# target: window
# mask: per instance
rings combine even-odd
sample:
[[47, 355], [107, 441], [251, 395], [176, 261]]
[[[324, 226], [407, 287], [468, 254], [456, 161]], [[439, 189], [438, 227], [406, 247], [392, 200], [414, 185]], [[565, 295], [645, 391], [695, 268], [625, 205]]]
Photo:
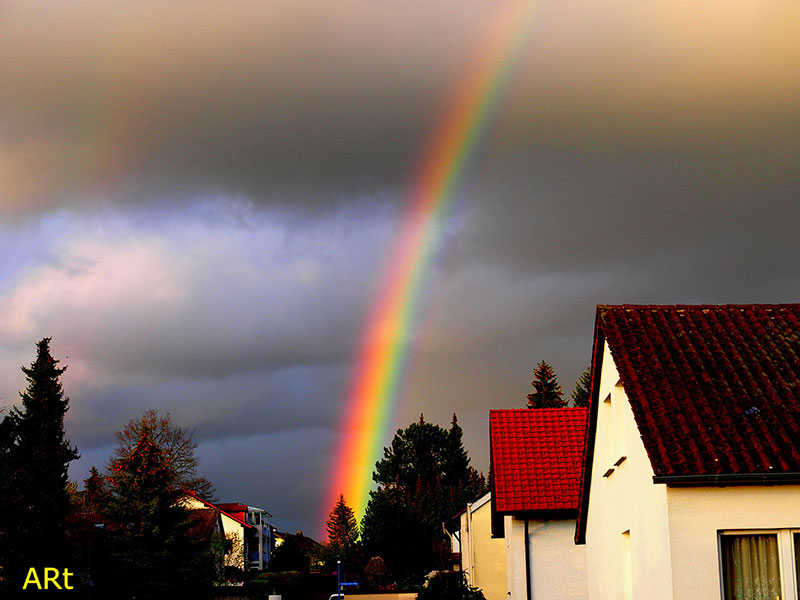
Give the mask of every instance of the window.
[[720, 535], [720, 554], [722, 574], [723, 600], [800, 600], [800, 530], [776, 530], [772, 531], [724, 532]]
[[631, 541], [630, 530], [625, 530], [622, 534], [622, 579], [624, 595], [624, 600], [633, 600], [632, 570]]

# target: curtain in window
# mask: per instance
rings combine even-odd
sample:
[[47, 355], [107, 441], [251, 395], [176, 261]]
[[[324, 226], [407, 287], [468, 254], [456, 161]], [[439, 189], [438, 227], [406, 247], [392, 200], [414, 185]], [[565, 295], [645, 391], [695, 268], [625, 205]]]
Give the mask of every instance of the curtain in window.
[[721, 536], [724, 575], [725, 600], [779, 600], [781, 596], [777, 535], [741, 535], [739, 536]]

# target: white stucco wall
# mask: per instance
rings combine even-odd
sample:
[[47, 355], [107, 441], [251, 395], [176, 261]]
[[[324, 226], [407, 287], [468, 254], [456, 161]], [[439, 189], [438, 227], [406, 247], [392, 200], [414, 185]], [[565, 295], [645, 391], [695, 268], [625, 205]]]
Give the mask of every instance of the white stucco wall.
[[502, 538], [491, 538], [491, 494], [486, 494], [476, 502], [469, 505], [467, 509], [461, 516], [461, 538], [462, 568], [467, 576], [469, 583], [480, 588], [487, 600], [506, 600], [505, 553], [505, 543]]
[[[781, 486], [750, 486], [715, 488], [667, 488], [670, 544], [674, 550], [671, 556], [671, 568], [673, 575], [674, 598], [682, 600], [701, 600], [721, 598], [719, 548], [718, 535], [721, 530], [764, 530], [800, 528], [800, 485]], [[789, 586], [796, 585], [792, 578], [784, 576], [781, 583]], [[782, 594], [781, 598], [793, 597], [787, 590]]]
[[[653, 473], [623, 388], [618, 384], [619, 376], [606, 344], [604, 348], [603, 367], [600, 380], [598, 415], [586, 531], [587, 569], [589, 596], [590, 600], [627, 600], [634, 599], [665, 600], [673, 598], [666, 486], [652, 484]], [[618, 466], [614, 464], [623, 456], [627, 457]], [[614, 469], [610, 475], [604, 476], [609, 469]]]
[[[800, 486], [756, 486], [677, 488], [651, 482], [653, 473], [623, 389], [615, 385], [619, 378], [611, 356], [606, 345], [600, 384], [598, 418], [586, 534], [589, 593], [590, 600], [652, 599], [657, 600], [705, 600], [721, 598], [719, 546], [719, 532], [735, 530], [767, 530], [800, 528]], [[618, 467], [613, 465], [622, 455], [627, 457]], [[793, 581], [785, 575], [783, 585], [793, 585]], [[612, 466], [614, 471], [608, 476], [603, 476]], [[611, 402], [604, 402], [610, 394]]]
[[529, 525], [531, 586], [533, 600], [586, 600], [588, 591], [586, 569], [586, 547], [574, 545], [575, 519], [565, 520], [530, 520]]
[[506, 567], [506, 583], [508, 600], [526, 600], [527, 596], [526, 585], [527, 580], [525, 574], [526, 566], [524, 550], [525, 541], [524, 534], [524, 523], [510, 516], [504, 516], [504, 532]]
[[[586, 547], [574, 545], [575, 519], [553, 520], [532, 519], [528, 521], [528, 532], [529, 572], [532, 600], [587, 600], [586, 555]], [[524, 545], [525, 521], [506, 516], [505, 520], [507, 584], [510, 600], [523, 600], [527, 598], [525, 570], [525, 550]]]

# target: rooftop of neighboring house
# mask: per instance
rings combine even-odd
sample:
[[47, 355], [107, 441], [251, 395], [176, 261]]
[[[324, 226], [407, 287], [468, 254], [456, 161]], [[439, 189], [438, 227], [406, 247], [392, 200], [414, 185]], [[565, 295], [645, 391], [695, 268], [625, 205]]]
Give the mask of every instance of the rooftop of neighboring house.
[[291, 539], [296, 542], [298, 546], [310, 553], [318, 552], [322, 548], [322, 544], [311, 538], [304, 535], [302, 531], [298, 531], [294, 534], [277, 531], [275, 533], [276, 546], [283, 544], [286, 540]]
[[249, 505], [238, 503], [217, 503], [216, 505], [220, 508], [228, 512], [232, 513], [241, 512], [243, 513], [248, 512], [252, 512], [263, 513], [271, 517], [272, 515], [265, 510], [261, 508]]
[[[767, 474], [773, 476], [800, 472], [800, 305], [599, 306], [597, 310], [597, 336], [607, 341], [656, 477], [664, 478], [719, 475]], [[596, 348], [593, 368], [599, 372], [603, 345]]]
[[526, 514], [530, 516], [576, 516], [578, 508], [587, 412], [585, 408], [527, 409], [490, 410], [490, 480], [492, 491], [492, 507], [495, 514]]
[[[188, 490], [183, 490], [186, 494], [209, 509], [215, 509], [219, 511], [219, 513], [235, 521], [248, 529], [256, 529], [251, 525], [246, 522], [235, 514], [242, 511], [231, 511], [226, 509], [225, 506], [231, 506], [231, 504], [212, 503], [200, 497], [193, 492]], [[243, 505], [246, 511], [247, 505]]]

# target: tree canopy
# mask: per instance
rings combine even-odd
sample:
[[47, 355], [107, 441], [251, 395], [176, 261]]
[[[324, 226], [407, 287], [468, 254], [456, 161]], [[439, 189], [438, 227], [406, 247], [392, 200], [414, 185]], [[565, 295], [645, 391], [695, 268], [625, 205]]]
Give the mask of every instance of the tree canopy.
[[128, 460], [137, 449], [143, 438], [147, 439], [154, 447], [158, 448], [172, 485], [179, 489], [186, 489], [205, 500], [214, 501], [215, 489], [212, 483], [197, 473], [198, 461], [196, 454], [197, 443], [193, 438], [193, 432], [174, 423], [169, 413], [161, 414], [157, 409], [149, 409], [138, 418], [129, 420], [121, 431], [116, 432], [117, 445], [111, 457], [111, 464], [120, 460]]
[[534, 392], [527, 395], [528, 402], [527, 403], [527, 408], [560, 408], [566, 406], [566, 403], [563, 399], [563, 393], [553, 369], [548, 363], [542, 360], [534, 370], [534, 378], [531, 383], [534, 388]]
[[346, 503], [342, 494], [340, 495], [326, 522], [326, 528], [329, 540], [323, 546], [322, 557], [327, 569], [336, 570], [337, 561], [341, 560], [342, 568], [347, 572], [352, 572], [360, 567], [360, 548], [358, 544], [359, 530], [357, 521], [353, 510]]
[[373, 478], [378, 484], [378, 489], [372, 492], [362, 523], [362, 542], [367, 556], [379, 556], [384, 559], [388, 569], [398, 577], [416, 578], [428, 570], [445, 567], [448, 541], [442, 530], [442, 524], [469, 502], [486, 492], [486, 480], [471, 466], [467, 453], [463, 446], [463, 433], [454, 414], [450, 430], [425, 422], [423, 415], [419, 421], [397, 431], [390, 446], [384, 449], [383, 459], [377, 462]]
[[576, 383], [576, 386], [571, 396], [573, 405], [577, 407], [588, 407], [589, 403], [591, 384], [591, 369], [589, 366], [582, 374]]
[[120, 595], [141, 598], [158, 598], [179, 590], [184, 594], [187, 588], [195, 588], [209, 582], [214, 575], [214, 558], [208, 548], [188, 534], [192, 524], [188, 511], [181, 503], [185, 482], [194, 476], [197, 460], [194, 451], [196, 445], [188, 431], [173, 424], [169, 415], [162, 417], [155, 411], [147, 411], [140, 419], [129, 422], [123, 431], [117, 434], [118, 444], [109, 463], [110, 479], [110, 495], [106, 509], [107, 518], [117, 526], [111, 538], [111, 551], [116, 563], [115, 576]]
[[340, 495], [335, 505], [331, 511], [326, 523], [326, 528], [328, 535], [328, 543], [332, 550], [339, 554], [343, 554], [350, 551], [354, 548], [359, 536], [358, 524], [353, 511], [345, 502], [343, 495]]

